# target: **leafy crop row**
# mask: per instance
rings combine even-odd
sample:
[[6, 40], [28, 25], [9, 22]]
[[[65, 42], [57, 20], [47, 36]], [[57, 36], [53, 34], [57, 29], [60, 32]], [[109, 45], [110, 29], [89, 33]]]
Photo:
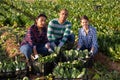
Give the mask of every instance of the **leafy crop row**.
[[[86, 15], [89, 17], [91, 25], [95, 26], [97, 30], [98, 35], [99, 51], [100, 51], [109, 56], [113, 60], [119, 61], [120, 59], [120, 17], [120, 1], [118, 0], [52, 0], [36, 0], [33, 2], [24, 2], [24, 0], [0, 0], [0, 28], [3, 28], [1, 29], [0, 30], [0, 46], [1, 56], [4, 52], [5, 53], [3, 49], [2, 51], [3, 46], [2, 45], [7, 38], [6, 36], [1, 37], [1, 34], [6, 31], [11, 32], [14, 36], [15, 34], [18, 41], [16, 42], [20, 42], [22, 39], [28, 27], [32, 25], [34, 22], [35, 17], [40, 13], [45, 13], [48, 17], [47, 23], [48, 22], [52, 19], [58, 17], [58, 11], [63, 8], [67, 8], [69, 12], [69, 15], [68, 20], [71, 21], [72, 25], [73, 25], [72, 29], [76, 36], [76, 40], [77, 38], [78, 32], [78, 28], [80, 28], [80, 18], [82, 15]], [[111, 76], [115, 73], [111, 73], [111, 75], [102, 73], [97, 72], [99, 73], [95, 75], [94, 78], [101, 79], [100, 77], [103, 76], [104, 79], [111, 78]], [[43, 61], [50, 58], [51, 62], [57, 56], [53, 55], [52, 56], [42, 57]], [[55, 57], [53, 58], [51, 60], [51, 57]], [[2, 29], [5, 28], [7, 29]], [[105, 74], [105, 78], [104, 77]]]
[[[113, 1], [105, 0], [86, 0], [88, 1], [80, 0], [67, 0], [63, 1], [63, 0], [48, 1], [44, 0], [45, 1], [37, 0], [33, 1], [35, 2], [30, 2], [30, 3], [22, 1], [14, 0], [10, 1], [6, 0], [0, 0], [1, 3], [0, 8], [1, 6], [0, 15], [0, 24], [1, 26], [8, 25], [14, 27], [22, 27], [22, 28], [31, 26], [36, 16], [40, 13], [45, 13], [48, 17], [48, 22], [52, 19], [58, 17], [58, 11], [62, 8], [67, 8], [69, 12], [69, 16], [68, 19], [72, 22], [73, 26], [72, 29], [76, 36], [77, 38], [78, 32], [78, 28], [80, 28], [80, 16], [85, 15], [87, 15], [90, 19], [91, 24], [97, 28], [98, 35], [99, 49], [101, 51], [107, 55], [112, 57], [112, 59], [118, 60], [120, 57], [120, 36], [120, 27], [119, 29], [120, 23], [120, 6], [119, 8], [120, 3], [119, 0], [111, 0]], [[18, 32], [20, 32], [19, 30]]]

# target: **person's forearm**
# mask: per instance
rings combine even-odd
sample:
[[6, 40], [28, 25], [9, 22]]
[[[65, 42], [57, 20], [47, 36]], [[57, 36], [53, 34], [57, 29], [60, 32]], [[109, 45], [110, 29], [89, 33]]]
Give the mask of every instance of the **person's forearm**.
[[80, 50], [81, 46], [79, 44], [77, 47], [77, 50]]
[[34, 54], [38, 54], [36, 48], [36, 46], [33, 46], [33, 52]]
[[92, 47], [91, 49], [92, 53], [94, 51], [94, 47]]
[[80, 44], [79, 46], [78, 44], [77, 48], [81, 48]]

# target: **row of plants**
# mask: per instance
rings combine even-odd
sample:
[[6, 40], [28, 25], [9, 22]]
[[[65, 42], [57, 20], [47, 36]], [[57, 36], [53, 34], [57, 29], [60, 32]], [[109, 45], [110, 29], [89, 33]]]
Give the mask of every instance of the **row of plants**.
[[[59, 79], [66, 78], [70, 78], [68, 79], [75, 78], [83, 78], [83, 76], [84, 76], [86, 72], [86, 68], [84, 67], [84, 63], [85, 64], [87, 60], [84, 59], [88, 58], [88, 51], [86, 50], [82, 51], [72, 50], [66, 50], [59, 54], [56, 53], [58, 52], [56, 52], [44, 57], [40, 57], [38, 60], [38, 62], [45, 64], [45, 63], [49, 63], [54, 62], [55, 65], [54, 65], [48, 68], [50, 68], [54, 70], [48, 74], [49, 75], [45, 77], [47, 78], [51, 78], [49, 77], [54, 78], [61, 78]], [[60, 59], [62, 59], [64, 58], [60, 56], [63, 54], [66, 59], [64, 61]], [[58, 58], [59, 60], [57, 60]]]
[[22, 62], [18, 60], [7, 59], [0, 62], [0, 73], [5, 72], [13, 72], [21, 70], [25, 70], [26, 68], [26, 63], [24, 62]]
[[[120, 57], [120, 33], [119, 35], [120, 30], [119, 26], [120, 22], [119, 23], [120, 17], [119, 19], [120, 10], [119, 6], [120, 2], [117, 0], [111, 0], [113, 1], [105, 0], [86, 0], [88, 1], [80, 0], [82, 1], [76, 0], [67, 0], [63, 1], [63, 0], [50, 1], [42, 0], [44, 1], [39, 0], [35, 0], [35, 1], [30, 3], [22, 1], [23, 0], [0, 0], [1, 5], [0, 6], [1, 7], [0, 12], [0, 37], [0, 48], [1, 52], [0, 55], [2, 55], [6, 53], [4, 47], [6, 46], [2, 45], [13, 35], [17, 39], [14, 39], [16, 44], [21, 42], [28, 27], [32, 25], [33, 22], [34, 24], [34, 18], [40, 13], [45, 13], [48, 17], [49, 15], [47, 22], [48, 22], [52, 19], [58, 17], [58, 13], [59, 9], [63, 8], [67, 8], [69, 12], [69, 17], [67, 18], [71, 21], [73, 26], [72, 29], [75, 34], [77, 39], [78, 32], [78, 28], [81, 28], [79, 19], [82, 15], [86, 14], [90, 19], [91, 24], [96, 27], [98, 35], [99, 50], [110, 57], [112, 60], [119, 61]], [[78, 68], [77, 66], [82, 64], [84, 64], [78, 61], [80, 60], [74, 60], [81, 56], [85, 57], [85, 55], [81, 54], [80, 55], [77, 51], [73, 50], [70, 50], [72, 51], [68, 51], [64, 52], [65, 56], [69, 61], [61, 63], [62, 62], [57, 63], [57, 65], [54, 69], [51, 76], [55, 76], [55, 78], [78, 78], [80, 73], [81, 74], [85, 74], [86, 70], [85, 68]], [[113, 79], [118, 80], [119, 78], [119, 73], [116, 71], [110, 71], [110, 72], [103, 67], [98, 67], [103, 65], [96, 66], [99, 64], [95, 64], [94, 66], [96, 70], [94, 74], [92, 70], [93, 75], [91, 79], [104, 80], [108, 80]], [[44, 57], [40, 57], [39, 62], [42, 63], [52, 62], [55, 61], [55, 60], [58, 55], [56, 54], [52, 54]], [[12, 68], [12, 70], [16, 70], [14, 66], [11, 67], [15, 61], [9, 60], [10, 65], [7, 60], [4, 61], [0, 60], [1, 62], [2, 68], [4, 68], [4, 64], [8, 64], [9, 65], [5, 65], [9, 68]], [[1, 35], [5, 32], [8, 32], [8, 35]], [[46, 77], [50, 78], [51, 74], [50, 74]], [[91, 75], [91, 72], [87, 73]], [[80, 52], [80, 53], [84, 53], [85, 52]], [[14, 48], [12, 51], [14, 52]], [[5, 71], [7, 71], [6, 69], [5, 67]], [[74, 75], [73, 73], [69, 72], [74, 72]], [[5, 54], [4, 57], [6, 56]], [[63, 73], [65, 74], [60, 74]]]
[[19, 28], [15, 29], [13, 28], [15, 27], [11, 27], [5, 26], [6, 27], [1, 27], [0, 30], [1, 30], [0, 39], [0, 45], [2, 46], [3, 52], [4, 50], [6, 55], [7, 53], [7, 56], [11, 57], [15, 57], [13, 56], [20, 54], [20, 49], [19, 51], [20, 44], [20, 40], [21, 42], [22, 38], [19, 39], [20, 36], [25, 36], [22, 34], [25, 34], [25, 31], [22, 32], [22, 30], [21, 33], [18, 33], [18, 30], [20, 30]]
[[[10, 78], [14, 78], [21, 77], [21, 78], [25, 76], [27, 74], [27, 70], [26, 63], [22, 61], [19, 59], [18, 60], [16, 56], [16, 59], [7, 58], [5, 59], [0, 61], [0, 77], [1, 79]], [[3, 55], [2, 57], [4, 57]]]
[[5, 26], [3, 27], [4, 26], [0, 27], [0, 33], [1, 31], [0, 36], [0, 78], [3, 79], [7, 79], [12, 78], [10, 79], [15, 78], [13, 79], [17, 78], [15, 79], [19, 78], [23, 78], [27, 73], [27, 69], [26, 64], [23, 59], [21, 60], [22, 57], [20, 56], [15, 55], [19, 53], [20, 53], [19, 50], [19, 45], [17, 39], [16, 29], [12, 29], [14, 28], [12, 27]]
[[[98, 62], [95, 62], [92, 69], [86, 68], [89, 66], [87, 65], [86, 67], [87, 57], [89, 60], [88, 51], [86, 50], [82, 51], [72, 50], [67, 50], [63, 52], [63, 53], [67, 60], [66, 60], [63, 62], [59, 61], [61, 62], [56, 62], [56, 58], [57, 59], [62, 56], [59, 56], [59, 54], [53, 53], [49, 55], [44, 57], [40, 57], [38, 60], [38, 62], [42, 63], [42, 64], [54, 62], [55, 63], [55, 67], [54, 65], [51, 67], [48, 68], [53, 69], [52, 73], [51, 71], [50, 74], [46, 75], [45, 78], [47, 80], [48, 78], [48, 80], [52, 78], [53, 79], [76, 79], [74, 78], [78, 79], [82, 79], [80, 78], [84, 79], [97, 80], [111, 80], [115, 79], [116, 80], [120, 79], [119, 74], [119, 72], [114, 70], [110, 71], [112, 70], [110, 70], [105, 66]], [[37, 71], [41, 70], [41, 68], [36, 70], [39, 70]], [[43, 70], [42, 72], [44, 72]]]
[[[21, 33], [20, 29], [17, 28], [19, 27], [24, 29], [21, 30], [23, 30], [29, 27], [33, 23], [35, 16], [36, 16], [40, 13], [44, 13], [48, 16], [48, 22], [52, 19], [58, 16], [58, 13], [59, 9], [63, 8], [67, 8], [69, 12], [69, 15], [68, 20], [70, 20], [71, 21], [73, 25], [72, 29], [76, 36], [77, 38], [78, 32], [78, 28], [80, 28], [80, 22], [79, 20], [80, 16], [81, 16], [85, 14], [90, 18], [91, 24], [97, 28], [98, 38], [99, 47], [102, 52], [111, 57], [111, 59], [118, 61], [120, 57], [119, 52], [120, 54], [120, 45], [119, 41], [120, 39], [119, 35], [120, 37], [119, 31], [120, 33], [119, 24], [119, 18], [120, 14], [119, 9], [119, 1], [117, 0], [110, 1], [108, 0], [100, 0], [94, 1], [96, 0], [82, 1], [73, 1], [75, 0], [69, 1], [70, 0], [62, 1], [63, 0], [52, 1], [46, 2], [48, 1], [43, 1], [35, 0], [35, 1], [30, 3], [23, 1], [19, 0], [21, 1], [12, 0], [14, 1], [1, 0], [1, 8], [0, 15], [1, 13], [0, 25], [2, 26], [6, 25], [9, 27], [15, 27], [14, 30], [21, 35]], [[21, 39], [23, 37], [22, 35]], [[73, 6], [70, 6], [71, 5]], [[8, 15], [5, 15], [6, 14]]]

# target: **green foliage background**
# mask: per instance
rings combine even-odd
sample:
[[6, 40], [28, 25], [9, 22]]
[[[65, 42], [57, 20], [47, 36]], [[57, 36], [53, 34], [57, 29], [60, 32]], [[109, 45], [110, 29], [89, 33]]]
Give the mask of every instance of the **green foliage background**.
[[34, 22], [35, 17], [38, 16], [39, 13], [45, 13], [48, 17], [47, 23], [48, 22], [52, 19], [58, 17], [58, 13], [60, 9], [64, 8], [68, 9], [69, 13], [69, 15], [68, 20], [71, 21], [72, 25], [73, 25], [72, 28], [73, 31], [76, 35], [76, 39], [77, 41], [78, 30], [81, 26], [80, 25], [80, 18], [82, 15], [86, 15], [89, 17], [91, 25], [93, 25], [97, 30], [98, 36], [99, 50], [110, 57], [113, 60], [117, 60], [117, 62], [120, 58], [120, 18], [120, 1], [118, 0], [52, 0], [35, 0], [31, 2], [22, 0], [0, 0], [0, 27], [7, 26], [15, 30], [12, 31], [16, 33], [19, 35], [20, 35], [20, 41], [25, 33], [26, 28], [30, 27]]
[[[3, 44], [7, 37], [8, 36], [5, 36], [1, 37], [2, 34], [7, 31], [7, 32], [11, 32], [10, 33], [17, 36], [16, 38], [19, 38], [19, 41], [16, 42], [18, 42], [22, 40], [27, 29], [29, 27], [34, 23], [34, 19], [41, 13], [45, 13], [46, 14], [48, 18], [47, 23], [52, 19], [58, 17], [58, 13], [60, 9], [64, 8], [68, 9], [69, 13], [69, 15], [68, 20], [73, 24], [72, 29], [76, 36], [76, 41], [77, 39], [78, 33], [78, 29], [81, 27], [80, 22], [80, 18], [82, 15], [86, 15], [89, 17], [91, 25], [93, 25], [97, 30], [98, 35], [99, 51], [110, 57], [112, 60], [119, 61], [120, 59], [120, 15], [120, 0], [33, 0], [35, 1], [27, 0], [0, 0], [0, 52], [0, 56], [3, 56], [5, 52], [3, 48]], [[117, 71], [108, 71], [105, 66], [97, 63], [96, 62], [94, 66], [95, 68], [95, 73], [93, 77], [93, 79], [98, 80], [118, 80], [120, 79], [119, 74]], [[7, 57], [1, 57], [1, 61], [6, 58]], [[93, 74], [94, 73], [89, 71], [89, 74]]]

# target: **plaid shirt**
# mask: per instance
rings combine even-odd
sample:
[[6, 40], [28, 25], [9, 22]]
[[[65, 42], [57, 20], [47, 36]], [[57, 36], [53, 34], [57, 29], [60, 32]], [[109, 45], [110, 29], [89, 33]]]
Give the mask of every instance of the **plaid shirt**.
[[78, 45], [83, 46], [85, 46], [87, 48], [94, 47], [98, 47], [97, 38], [97, 37], [96, 33], [97, 35], [96, 30], [94, 27], [90, 26], [89, 27], [89, 31], [87, 36], [83, 28], [80, 28], [79, 31], [79, 36]]
[[28, 30], [26, 34], [24, 39], [23, 40], [21, 44], [21, 46], [28, 43], [29, 44], [32, 46], [39, 44], [44, 44], [48, 42], [47, 35], [47, 28], [46, 27], [42, 29], [42, 30], [41, 34], [38, 30], [37, 26], [36, 25], [32, 25]]

